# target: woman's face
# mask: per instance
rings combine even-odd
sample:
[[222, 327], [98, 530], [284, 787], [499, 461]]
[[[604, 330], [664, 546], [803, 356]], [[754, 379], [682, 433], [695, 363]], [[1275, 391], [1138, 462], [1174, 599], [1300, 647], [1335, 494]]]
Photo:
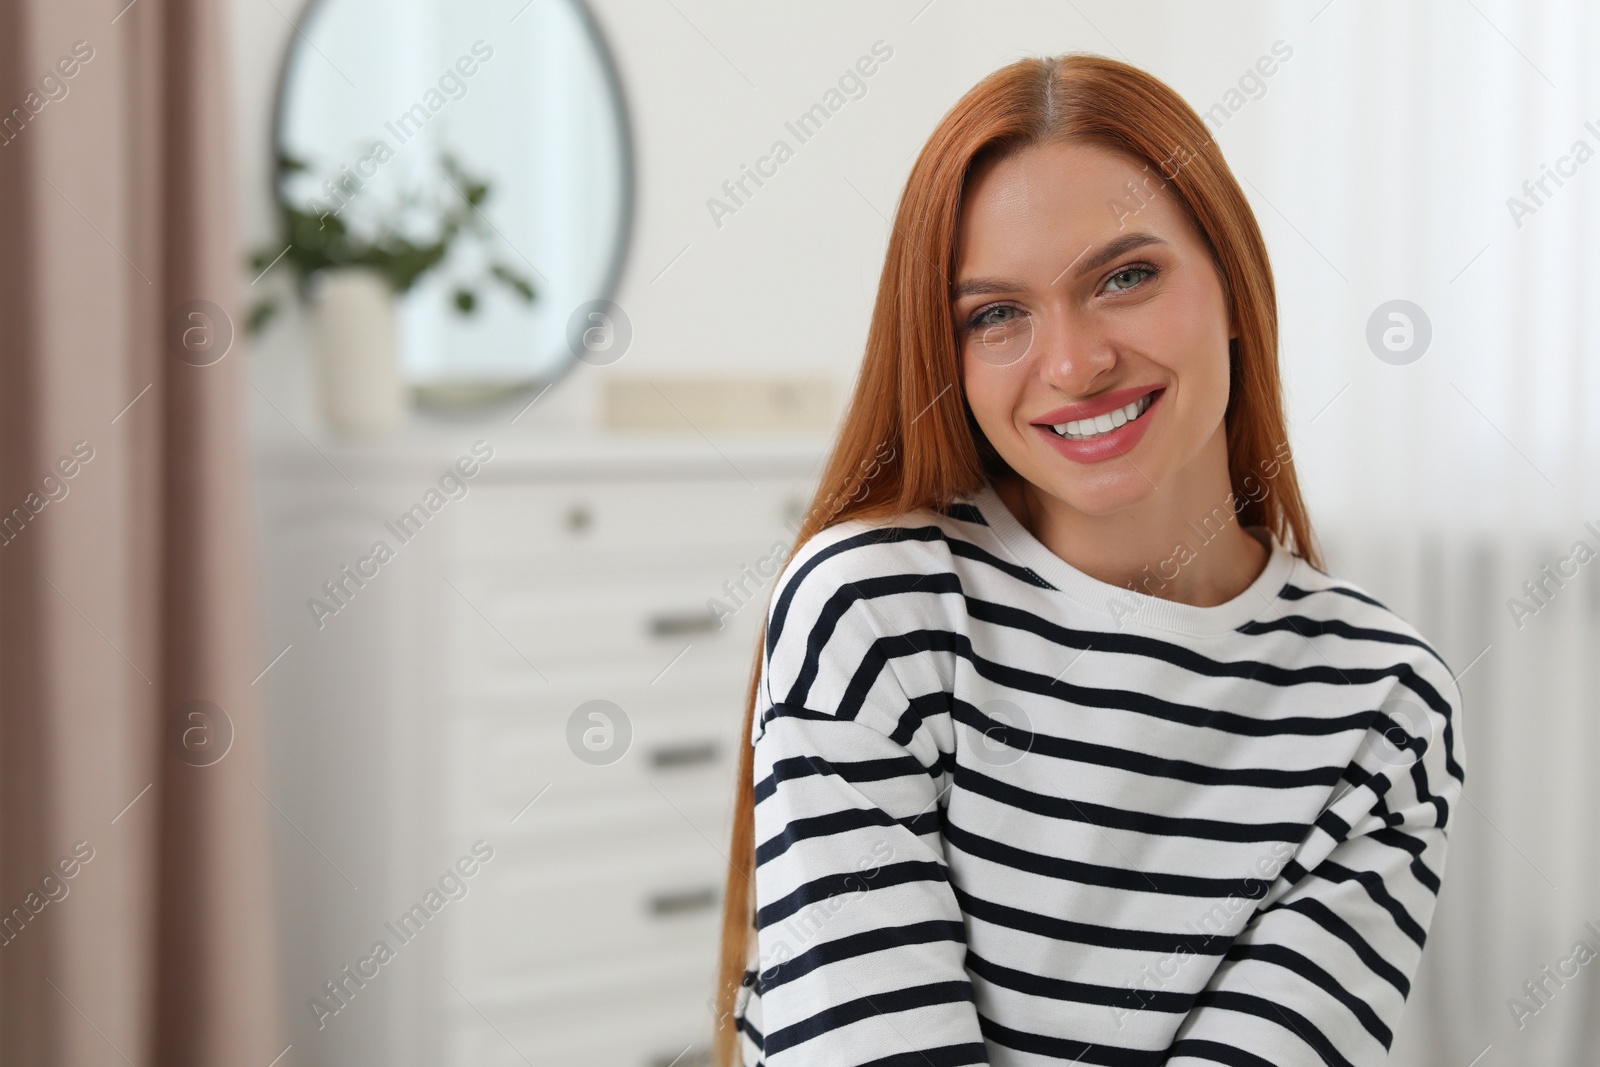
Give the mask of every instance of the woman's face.
[[1013, 470], [1042, 491], [1087, 515], [1121, 512], [1188, 480], [1211, 485], [1218, 472], [1194, 466], [1220, 463], [1226, 480], [1224, 413], [1228, 399], [1230, 321], [1221, 282], [1206, 246], [1158, 171], [1103, 148], [1053, 144], [1032, 146], [982, 166], [970, 176], [958, 228], [952, 307], [967, 399], [982, 431]]

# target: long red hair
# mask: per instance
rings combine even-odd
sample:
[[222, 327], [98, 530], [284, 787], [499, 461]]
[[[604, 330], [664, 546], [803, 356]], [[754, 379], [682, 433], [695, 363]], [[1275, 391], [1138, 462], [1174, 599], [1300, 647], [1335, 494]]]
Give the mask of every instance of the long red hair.
[[[966, 401], [949, 306], [960, 199], [973, 162], [1041, 143], [1070, 142], [1109, 149], [1149, 166], [1152, 184], [1173, 192], [1212, 252], [1238, 334], [1230, 343], [1230, 394], [1225, 416], [1230, 473], [1242, 525], [1264, 525], [1291, 549], [1320, 568], [1321, 561], [1288, 452], [1278, 366], [1275, 288], [1267, 251], [1251, 209], [1202, 119], [1166, 84], [1135, 67], [1095, 54], [1020, 59], [986, 77], [959, 100], [933, 131], [910, 171], [890, 235], [856, 388], [809, 510], [796, 532], [797, 547], [828, 526], [852, 517], [879, 518], [946, 504], [1011, 471], [977, 427]], [[746, 695], [722, 931], [714, 1053], [720, 1067], [736, 1065], [735, 999], [744, 975], [753, 908], [754, 814], [752, 731], [766, 629], [763, 623]]]

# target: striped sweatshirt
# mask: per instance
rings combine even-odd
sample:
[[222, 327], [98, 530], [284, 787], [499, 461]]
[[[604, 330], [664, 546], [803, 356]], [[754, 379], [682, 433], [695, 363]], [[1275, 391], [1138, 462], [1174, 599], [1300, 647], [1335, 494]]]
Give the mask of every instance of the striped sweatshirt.
[[1464, 784], [1459, 691], [1452, 672], [1414, 628], [1359, 588], [1313, 567], [1261, 527], [1250, 529], [1271, 551], [1263, 572], [1224, 604], [1200, 608], [1102, 582], [1071, 566], [1031, 536], [989, 485], [943, 508], [831, 525], [797, 548], [773, 585], [753, 729], [756, 863], [749, 956], [734, 1013], [744, 1065], [1010, 1065], [1376, 1065], [1385, 1060], [1416, 971], [1444, 871], [1450, 817]]

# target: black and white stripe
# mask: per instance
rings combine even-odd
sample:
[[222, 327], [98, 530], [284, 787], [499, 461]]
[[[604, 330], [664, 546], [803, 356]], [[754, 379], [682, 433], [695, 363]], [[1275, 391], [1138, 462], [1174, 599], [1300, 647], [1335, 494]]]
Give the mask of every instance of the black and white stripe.
[[1364, 1065], [1384, 1062], [1416, 970], [1443, 874], [1449, 820], [1464, 781], [1459, 692], [1451, 672], [1415, 629], [1358, 588], [1315, 569], [1276, 543], [1263, 575], [1230, 603], [1203, 609], [1105, 585], [1070, 567], [1031, 537], [988, 487], [964, 501], [887, 522], [844, 521], [803, 544], [778, 578], [770, 611], [755, 730], [756, 896], [749, 962], [736, 1013], [746, 1065], [1102, 1064]]

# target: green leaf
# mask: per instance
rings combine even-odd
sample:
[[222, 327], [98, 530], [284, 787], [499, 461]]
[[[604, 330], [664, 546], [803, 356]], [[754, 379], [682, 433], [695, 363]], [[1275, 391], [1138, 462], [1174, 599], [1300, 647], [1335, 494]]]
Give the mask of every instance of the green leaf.
[[276, 301], [269, 298], [255, 303], [249, 311], [247, 321], [247, 333], [252, 336], [258, 335], [276, 315], [279, 309]]
[[499, 263], [492, 263], [489, 268], [491, 275], [513, 290], [522, 298], [525, 303], [532, 303], [535, 299], [536, 294], [532, 283], [523, 276]]
[[[303, 282], [315, 271], [337, 266], [364, 266], [379, 272], [398, 295], [407, 292], [429, 271], [439, 266], [464, 233], [488, 243], [496, 238], [477, 207], [489, 198], [491, 185], [465, 171], [451, 152], [440, 152], [440, 167], [455, 188], [401, 189], [373, 235], [352, 233], [341, 215], [312, 205], [301, 208], [284, 199], [280, 183], [277, 207], [283, 236], [273, 246], [263, 246], [250, 252], [252, 266], [259, 272], [280, 256]], [[492, 276], [527, 301], [534, 299], [532, 284], [519, 274], [499, 264], [490, 268]], [[309, 163], [281, 151], [275, 160], [280, 175], [313, 172]], [[476, 293], [463, 287], [455, 290], [454, 303], [464, 313], [471, 313], [478, 306]], [[414, 227], [401, 228], [405, 219], [419, 217], [433, 216], [431, 234], [417, 239]]]

